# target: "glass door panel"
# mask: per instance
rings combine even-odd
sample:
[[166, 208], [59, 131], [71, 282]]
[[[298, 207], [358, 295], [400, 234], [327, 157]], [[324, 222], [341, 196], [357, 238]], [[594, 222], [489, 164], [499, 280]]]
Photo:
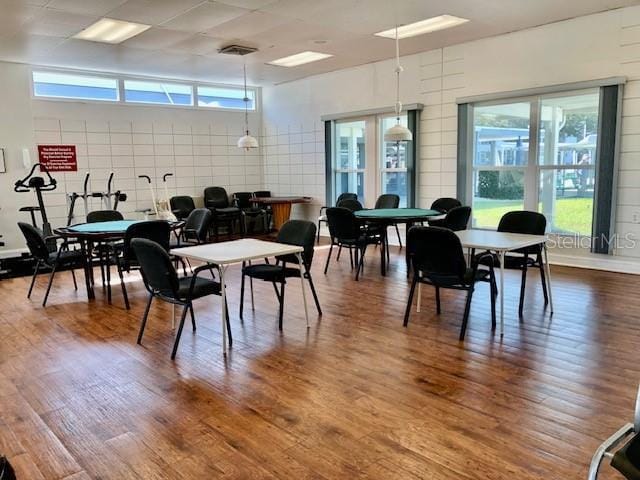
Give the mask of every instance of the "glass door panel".
[[359, 121], [336, 122], [336, 141], [334, 149], [334, 176], [335, 192], [336, 198], [342, 193], [357, 193], [359, 201], [364, 204], [365, 200], [365, 171], [367, 166], [366, 151], [366, 120], [357, 120]]

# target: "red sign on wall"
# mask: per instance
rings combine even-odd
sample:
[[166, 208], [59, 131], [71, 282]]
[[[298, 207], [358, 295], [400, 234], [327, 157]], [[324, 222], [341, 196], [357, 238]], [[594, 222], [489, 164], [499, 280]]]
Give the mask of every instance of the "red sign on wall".
[[38, 145], [39, 162], [50, 172], [68, 172], [77, 171], [77, 154], [75, 145]]

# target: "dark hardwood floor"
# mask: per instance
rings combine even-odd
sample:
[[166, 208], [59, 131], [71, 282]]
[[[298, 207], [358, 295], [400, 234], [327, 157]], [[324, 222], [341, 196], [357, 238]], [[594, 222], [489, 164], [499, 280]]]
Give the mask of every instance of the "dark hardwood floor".
[[[457, 341], [465, 297], [462, 292], [443, 292], [443, 314], [435, 315], [433, 290], [423, 288], [422, 314], [413, 313], [408, 328], [401, 327], [408, 288], [402, 256], [394, 249], [390, 276], [380, 277], [377, 253], [369, 251], [363, 279], [354, 282], [346, 255], [322, 275], [327, 248], [318, 248], [313, 271], [324, 313], [319, 319], [310, 300], [311, 328], [306, 330], [298, 280], [288, 283], [283, 334], [278, 333], [276, 299], [271, 285], [255, 281], [255, 312], [246, 297], [244, 324], [238, 319], [239, 269], [231, 266], [228, 283], [234, 345], [227, 359], [222, 356], [219, 296], [196, 301], [197, 333], [186, 326], [175, 363], [169, 359], [173, 338], [169, 305], [154, 305], [141, 347], [134, 342], [147, 295], [136, 274], [128, 278], [132, 310], [126, 312], [116, 283], [112, 307], [98, 288], [96, 301], [87, 302], [84, 290], [73, 291], [69, 272], [58, 276], [46, 309], [40, 307], [47, 275], [38, 280], [32, 299], [27, 301], [28, 278], [0, 282], [0, 452], [9, 456], [21, 480], [56, 479], [390, 479], [584, 479], [595, 446], [632, 417], [640, 369], [640, 277], [553, 266], [555, 311], [552, 319], [544, 309], [538, 275], [530, 271], [523, 321], [516, 316], [520, 273], [508, 271], [504, 339], [491, 332], [487, 286], [481, 284], [474, 297], [466, 342]], [[608, 472], [601, 478], [618, 478]]]

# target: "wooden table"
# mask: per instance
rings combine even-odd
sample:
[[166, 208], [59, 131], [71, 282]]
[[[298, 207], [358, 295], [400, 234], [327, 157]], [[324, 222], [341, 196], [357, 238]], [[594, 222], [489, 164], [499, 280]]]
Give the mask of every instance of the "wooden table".
[[[298, 257], [299, 267], [301, 269], [300, 276], [307, 328], [309, 327], [309, 321], [304, 282], [302, 254], [304, 247], [254, 239], [245, 238], [238, 240], [172, 249], [170, 253], [176, 256], [201, 261], [216, 266], [219, 272], [222, 298], [226, 298], [225, 271], [229, 265], [246, 261], [290, 254], [294, 254]], [[226, 311], [226, 301], [221, 301], [222, 314], [221, 319], [222, 323], [223, 351], [226, 356], [227, 350]]]
[[308, 203], [312, 202], [310, 197], [283, 196], [277, 197], [273, 196], [271, 197], [256, 197], [252, 199], [253, 202], [264, 205], [270, 205], [272, 209], [273, 222], [275, 230], [279, 230], [285, 222], [289, 220], [292, 206], [293, 204]]
[[543, 245], [544, 260], [550, 309], [553, 314], [553, 304], [551, 288], [551, 278], [548, 260], [547, 243], [547, 235], [539, 235], [519, 234], [476, 229], [472, 229], [455, 232], [460, 240], [463, 248], [486, 250], [497, 253], [500, 263], [500, 334], [503, 335], [504, 331], [504, 277], [505, 255], [508, 252], [535, 245]]

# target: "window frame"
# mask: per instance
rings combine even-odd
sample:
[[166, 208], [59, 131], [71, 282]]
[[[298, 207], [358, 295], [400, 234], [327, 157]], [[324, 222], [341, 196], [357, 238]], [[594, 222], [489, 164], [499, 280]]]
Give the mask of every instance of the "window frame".
[[[123, 103], [128, 104], [134, 104], [158, 106], [183, 107], [189, 108], [194, 106], [196, 100], [196, 96], [193, 85], [189, 83], [181, 83], [174, 81], [155, 80], [134, 78], [122, 78], [122, 89]], [[181, 104], [163, 103], [147, 101], [131, 100], [126, 100], [126, 94], [127, 90], [126, 86], [126, 82], [138, 82], [155, 83], [159, 85], [172, 85], [184, 87], [188, 87], [190, 90], [191, 100], [191, 104], [187, 105]], [[169, 94], [165, 93], [169, 99]]]
[[[543, 100], [551, 98], [558, 98], [589, 93], [597, 92], [599, 103], [601, 103], [601, 89], [596, 86], [585, 86], [581, 88], [574, 88], [549, 92], [541, 92], [527, 95], [499, 96], [495, 100], [485, 99], [475, 102], [460, 104], [465, 106], [467, 118], [459, 120], [459, 125], [466, 120], [465, 130], [467, 138], [459, 138], [458, 152], [462, 146], [466, 152], [466, 158], [462, 159], [465, 164], [465, 196], [470, 204], [473, 204], [474, 192], [474, 173], [481, 171], [510, 171], [519, 170], [524, 171], [524, 183], [523, 208], [538, 212], [540, 199], [540, 178], [544, 171], [573, 170], [590, 170], [594, 172], [594, 190], [591, 227], [593, 232], [595, 225], [595, 218], [597, 207], [596, 191], [598, 182], [597, 174], [599, 158], [594, 163], [587, 166], [552, 164], [539, 164], [541, 107]], [[529, 103], [529, 145], [526, 165], [475, 166], [474, 162], [476, 155], [474, 138], [475, 116], [475, 108], [480, 107], [502, 105], [516, 103]], [[549, 233], [559, 237], [578, 237], [592, 236], [592, 233], [585, 235], [578, 232], [564, 233], [550, 231]], [[598, 121], [597, 129], [599, 133], [602, 120], [600, 108], [598, 104]], [[594, 149], [597, 153], [600, 149], [600, 137]], [[474, 227], [483, 230], [491, 230], [493, 227]]]
[[[60, 69], [56, 68], [32, 66], [29, 71], [29, 77], [30, 91], [32, 100], [52, 102], [68, 102], [88, 104], [128, 106], [142, 106], [150, 108], [162, 108], [230, 112], [243, 113], [245, 108], [231, 108], [204, 106], [198, 106], [198, 86], [206, 87], [232, 89], [244, 92], [244, 85], [221, 84], [193, 81], [187, 81], [171, 78], [131, 75], [123, 75], [106, 72], [100, 72], [71, 69]], [[116, 80], [118, 88], [118, 100], [106, 100], [63, 97], [37, 96], [35, 92], [33, 75], [35, 72], [64, 74], [105, 79]], [[176, 84], [191, 87], [193, 105], [178, 105], [132, 101], [125, 101], [124, 80]], [[248, 109], [252, 114], [261, 111], [261, 88], [253, 86], [247, 86], [247, 90], [253, 92], [254, 99], [253, 108]]]

